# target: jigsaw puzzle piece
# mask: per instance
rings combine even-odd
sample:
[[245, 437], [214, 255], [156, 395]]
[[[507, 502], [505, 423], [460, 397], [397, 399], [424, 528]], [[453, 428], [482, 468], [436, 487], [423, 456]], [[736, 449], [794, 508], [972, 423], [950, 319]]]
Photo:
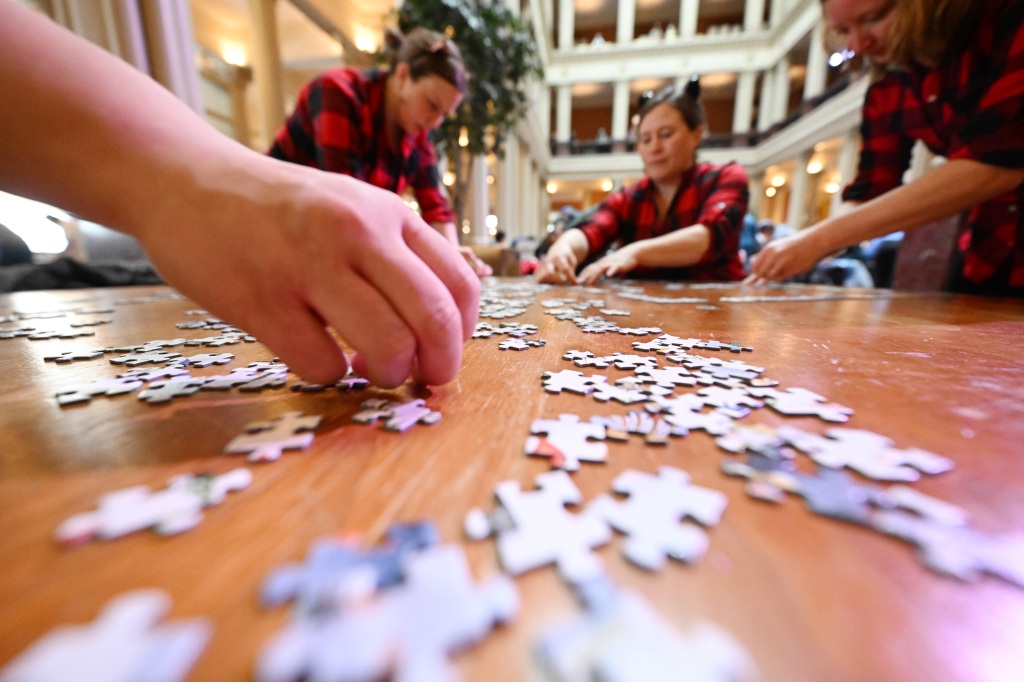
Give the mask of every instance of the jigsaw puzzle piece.
[[270, 608], [294, 599], [304, 611], [322, 610], [335, 605], [338, 595], [342, 594], [346, 580], [353, 572], [365, 567], [371, 567], [376, 590], [391, 587], [403, 581], [405, 564], [414, 552], [439, 544], [440, 538], [432, 522], [394, 524], [388, 529], [386, 542], [377, 547], [363, 548], [355, 538], [340, 537], [324, 538], [316, 542], [303, 563], [285, 566], [275, 571], [264, 581], [261, 593], [262, 603]]
[[578, 415], [562, 414], [558, 420], [540, 419], [534, 421], [531, 426], [531, 434], [546, 434], [543, 438], [532, 436], [527, 439], [524, 449], [526, 455], [550, 457], [552, 467], [572, 471], [578, 470], [581, 461], [594, 462], [604, 462], [607, 456], [608, 446], [602, 442], [605, 438], [605, 430], [602, 425], [589, 422], [581, 422]]
[[954, 466], [951, 460], [918, 448], [898, 449], [889, 438], [870, 431], [837, 427], [826, 430], [824, 437], [809, 433], [791, 426], [783, 426], [778, 431], [779, 436], [808, 455], [820, 465], [835, 468], [847, 467], [871, 479], [909, 482], [918, 480], [920, 473], [937, 474], [951, 470]]
[[101, 497], [95, 510], [74, 515], [62, 523], [55, 531], [56, 538], [62, 543], [70, 545], [80, 544], [94, 538], [112, 539], [151, 527], [161, 535], [177, 534], [195, 527], [202, 519], [204, 508], [219, 504], [229, 492], [243, 489], [251, 483], [252, 475], [248, 469], [240, 468], [219, 476], [185, 474], [172, 478], [167, 488], [153, 493], [148, 486], [136, 486], [112, 492]]
[[495, 576], [481, 585], [474, 584], [463, 551], [456, 545], [432, 547], [410, 558], [404, 583], [382, 593], [379, 598], [314, 618], [297, 618], [272, 640], [262, 653], [257, 665], [257, 679], [263, 682], [294, 682], [301, 679], [322, 680], [370, 681], [387, 678], [415, 682], [454, 680], [456, 676], [448, 661], [448, 656], [483, 639], [494, 625], [509, 622], [519, 610], [518, 593], [513, 582], [505, 576]]
[[300, 411], [290, 411], [273, 420], [252, 423], [247, 426], [247, 432], [232, 439], [225, 447], [224, 452], [228, 454], [248, 454], [248, 462], [266, 462], [279, 460], [284, 450], [293, 449], [306, 449], [314, 439], [314, 434], [310, 432], [319, 426], [322, 416], [304, 416]]
[[615, 587], [605, 578], [589, 582], [581, 591], [586, 611], [584, 615], [541, 635], [535, 644], [537, 656], [549, 678], [561, 682], [576, 682], [584, 680], [600, 680], [604, 682], [674, 682], [681, 680], [696, 682], [751, 682], [758, 678], [757, 666], [746, 651], [729, 633], [708, 622], [697, 622], [682, 634], [656, 612], [637, 592]]
[[179, 682], [183, 680], [206, 645], [212, 633], [212, 626], [203, 619], [183, 620], [160, 624], [170, 608], [170, 598], [160, 590], [138, 590], [120, 595], [109, 601], [95, 621], [85, 625], [66, 625], [57, 628], [42, 637], [8, 664], [0, 673], [0, 682], [64, 682], [68, 680], [89, 680], [93, 682]]
[[896, 511], [880, 511], [872, 519], [872, 524], [877, 530], [912, 543], [917, 546], [919, 556], [924, 564], [935, 572], [973, 583], [980, 579], [983, 573], [989, 573], [1024, 588], [1024, 539], [1019, 536], [996, 537], [984, 535], [962, 525], [948, 525], [917, 516]]
[[365, 424], [369, 424], [382, 421], [384, 430], [403, 432], [417, 424], [435, 424], [442, 418], [441, 413], [427, 408], [423, 399], [416, 399], [404, 402], [396, 402], [383, 399], [372, 399], [362, 403], [363, 410], [352, 417], [354, 422]]
[[649, 570], [661, 570], [670, 556], [689, 563], [697, 561], [705, 554], [708, 542], [706, 534], [698, 526], [680, 523], [687, 516], [706, 526], [717, 525], [727, 504], [727, 497], [719, 491], [692, 485], [688, 473], [676, 468], [661, 466], [657, 476], [633, 470], [624, 471], [613, 482], [613, 491], [630, 496], [626, 501], [618, 501], [609, 496], [598, 497], [589, 507], [601, 516], [615, 529], [630, 536], [623, 544], [623, 554], [635, 564]]
[[[495, 494], [504, 513], [495, 517], [486, 517], [480, 509], [473, 510], [467, 515], [465, 524], [468, 537], [480, 539], [494, 533], [499, 557], [504, 570], [514, 575], [556, 562], [561, 575], [570, 582], [585, 580], [603, 571], [598, 557], [591, 552], [592, 548], [605, 544], [611, 539], [611, 530], [601, 517], [594, 512], [570, 513], [564, 506], [568, 504], [580, 504], [582, 495], [566, 471], [556, 470], [537, 476], [538, 491], [523, 492], [517, 481], [507, 481], [497, 485]], [[501, 525], [491, 523], [494, 518], [502, 519]]]

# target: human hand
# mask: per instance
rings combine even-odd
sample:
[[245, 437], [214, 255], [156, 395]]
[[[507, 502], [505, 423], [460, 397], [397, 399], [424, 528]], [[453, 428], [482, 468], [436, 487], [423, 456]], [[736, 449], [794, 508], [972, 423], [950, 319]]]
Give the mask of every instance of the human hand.
[[493, 269], [476, 255], [472, 248], [467, 246], [458, 246], [457, 249], [478, 277], [483, 278], [493, 274]]
[[751, 274], [744, 280], [744, 284], [763, 284], [776, 280], [783, 280], [809, 271], [827, 254], [818, 243], [817, 235], [815, 229], [809, 228], [789, 236], [771, 241], [750, 260]]
[[538, 265], [533, 276], [541, 283], [563, 284], [568, 283], [577, 284], [577, 279], [575, 273], [578, 262], [575, 252], [564, 243], [556, 242], [548, 251]]
[[[257, 336], [302, 378], [328, 384], [345, 375], [349, 362], [329, 329], [333, 330], [355, 350], [354, 369], [381, 387], [397, 386], [411, 375], [418, 381], [439, 385], [453, 378], [461, 364], [462, 342], [471, 335], [479, 310], [479, 281], [462, 256], [441, 235], [421, 220], [396, 195], [342, 175], [322, 172], [252, 154], [243, 166], [208, 170], [197, 181], [196, 200], [149, 212], [147, 222], [134, 231], [167, 281], [217, 315]], [[166, 195], [179, 198], [184, 193], [171, 190]]]
[[579, 275], [579, 281], [583, 284], [592, 284], [603, 276], [611, 277], [617, 275], [622, 275], [636, 268], [639, 265], [634, 245], [626, 245], [606, 255], [597, 261], [587, 266]]

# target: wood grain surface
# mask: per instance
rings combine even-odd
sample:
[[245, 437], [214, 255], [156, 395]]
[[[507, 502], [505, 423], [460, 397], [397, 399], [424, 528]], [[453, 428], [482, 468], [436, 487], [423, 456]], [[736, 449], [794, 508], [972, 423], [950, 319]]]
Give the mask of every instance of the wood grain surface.
[[[56, 624], [90, 621], [112, 596], [133, 588], [160, 587], [173, 596], [172, 618], [208, 616], [216, 629], [189, 680], [250, 680], [259, 650], [287, 620], [287, 608], [263, 609], [257, 599], [262, 580], [278, 565], [301, 560], [314, 539], [354, 530], [374, 544], [392, 522], [433, 518], [444, 541], [463, 544], [477, 579], [499, 570], [493, 543], [464, 540], [462, 518], [474, 507], [492, 508], [494, 484], [513, 479], [528, 488], [550, 462], [522, 454], [533, 419], [624, 413], [632, 408], [574, 395], [544, 393], [540, 373], [576, 368], [560, 356], [573, 348], [605, 356], [652, 337], [586, 333], [545, 313], [539, 301], [551, 298], [600, 299], [632, 316], [609, 318], [623, 326], [657, 326], [676, 336], [741, 342], [755, 349], [741, 357], [787, 387], [805, 387], [857, 411], [846, 426], [883, 433], [901, 447], [919, 447], [954, 459], [954, 471], [922, 480], [914, 487], [967, 509], [974, 527], [989, 534], [1023, 533], [1024, 303], [1005, 300], [805, 287], [779, 289], [670, 287], [644, 284], [650, 295], [706, 297], [707, 305], [645, 302], [621, 297], [621, 289], [549, 288], [515, 322], [536, 324], [546, 347], [499, 351], [500, 336], [466, 342], [462, 373], [447, 386], [302, 394], [285, 388], [255, 393], [205, 391], [157, 407], [127, 395], [61, 408], [53, 395], [72, 384], [117, 375], [109, 357], [63, 365], [43, 361], [46, 354], [213, 333], [175, 328], [196, 305], [159, 287], [22, 293], [0, 297], [0, 317], [17, 312], [110, 308], [112, 312], [0, 323], [0, 331], [20, 326], [66, 330], [69, 321], [110, 317], [111, 323], [88, 328], [96, 335], [68, 340], [0, 340], [0, 666]], [[674, 562], [658, 574], [644, 572], [622, 559], [619, 536], [598, 552], [615, 580], [638, 590], [681, 631], [697, 620], [710, 620], [731, 632], [756, 660], [763, 680], [1024, 680], [1024, 591], [990, 576], [970, 585], [933, 574], [919, 563], [911, 546], [867, 529], [814, 515], [796, 497], [776, 506], [746, 497], [742, 482], [720, 473], [725, 453], [702, 431], [656, 448], [637, 439], [611, 444], [607, 464], [584, 464], [573, 477], [588, 500], [609, 490], [611, 481], [627, 467], [652, 472], [664, 463], [685, 469], [697, 484], [723, 491], [730, 501], [720, 525], [709, 530], [710, 549], [696, 566]], [[131, 485], [162, 487], [175, 473], [226, 471], [249, 465], [255, 482], [208, 512], [198, 528], [173, 538], [147, 532], [67, 549], [54, 541], [53, 530], [70, 515], [91, 509], [102, 494]], [[520, 618], [454, 660], [467, 680], [519, 680], [537, 677], [531, 646], [538, 633], [578, 614], [578, 605], [550, 567], [516, 578], [524, 605]], [[324, 416], [312, 447], [272, 463], [247, 465], [243, 456], [222, 455], [225, 444], [251, 423], [292, 410]], [[400, 435], [351, 421], [363, 400], [378, 397], [421, 397], [444, 418]], [[191, 370], [197, 375], [213, 375], [273, 356], [260, 343], [217, 348], [236, 355], [232, 364]], [[756, 409], [743, 424], [796, 425], [820, 434], [828, 425], [814, 418], [791, 418]], [[721, 296], [835, 296], [831, 299], [722, 303]], [[614, 379], [629, 373], [613, 368], [582, 370]]]

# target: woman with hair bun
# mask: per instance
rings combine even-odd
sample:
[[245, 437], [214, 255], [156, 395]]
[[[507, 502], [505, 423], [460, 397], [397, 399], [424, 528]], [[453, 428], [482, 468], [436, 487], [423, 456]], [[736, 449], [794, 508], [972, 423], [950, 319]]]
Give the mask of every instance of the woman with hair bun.
[[293, 113], [278, 133], [269, 152], [270, 157], [347, 175], [401, 195], [411, 187], [423, 218], [450, 241], [482, 277], [490, 273], [490, 268], [478, 259], [468, 247], [460, 247], [453, 212], [440, 187], [436, 153], [428, 135], [458, 108], [466, 91], [469, 75], [457, 46], [440, 33], [418, 27], [405, 35], [391, 29], [385, 34], [389, 68], [364, 70], [347, 67], [332, 69], [313, 80], [301, 91]]
[[[744, 279], [744, 269], [739, 254], [739, 238], [748, 200], [747, 174], [738, 164], [728, 163], [720, 166], [697, 162], [696, 151], [706, 132], [698, 79], [692, 79], [684, 87], [670, 86], [654, 94], [641, 105], [636, 147], [643, 162], [645, 176], [636, 184], [611, 195], [581, 223], [566, 231], [547, 252], [535, 275], [540, 282], [592, 283], [604, 275], [699, 281], [732, 281]], [[580, 264], [599, 255], [597, 259], [575, 274]], [[608, 248], [618, 244], [618, 248], [602, 256]]]

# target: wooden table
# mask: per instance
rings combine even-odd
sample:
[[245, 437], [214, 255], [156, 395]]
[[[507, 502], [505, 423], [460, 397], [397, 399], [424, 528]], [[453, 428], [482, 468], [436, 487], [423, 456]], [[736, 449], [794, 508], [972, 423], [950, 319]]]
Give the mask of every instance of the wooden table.
[[[111, 312], [1, 323], [0, 330], [24, 325], [65, 330], [69, 321], [107, 317], [113, 322], [91, 328], [96, 336], [67, 340], [0, 339], [0, 665], [57, 624], [90, 621], [111, 597], [132, 588], [159, 587], [173, 595], [173, 618], [208, 616], [217, 628], [190, 680], [249, 680], [258, 651], [286, 621], [288, 608], [263, 609], [257, 600], [262, 579], [282, 563], [300, 561], [315, 538], [352, 530], [377, 543], [391, 522], [433, 518], [445, 542], [462, 542], [478, 579], [499, 570], [492, 541], [464, 541], [462, 519], [474, 507], [492, 508], [494, 484], [512, 478], [528, 488], [550, 462], [522, 454], [532, 420], [566, 414], [623, 414], [630, 408], [574, 395], [544, 393], [539, 376], [545, 370], [575, 369], [561, 354], [576, 348], [601, 355], [630, 350], [636, 336], [584, 334], [573, 323], [545, 315], [539, 300], [561, 297], [589, 300], [600, 296], [590, 290], [551, 288], [514, 321], [536, 324], [547, 346], [520, 352], [498, 350], [499, 336], [468, 341], [461, 375], [447, 386], [380, 392], [303, 394], [285, 388], [258, 393], [204, 392], [157, 407], [127, 395], [61, 408], [53, 395], [69, 385], [118, 373], [105, 357], [61, 366], [42, 359], [54, 351], [134, 344], [154, 339], [207, 336], [212, 332], [177, 329], [196, 305], [159, 287], [22, 293], [0, 297], [0, 313], [109, 308]], [[621, 558], [619, 537], [598, 552], [615, 580], [640, 591], [678, 629], [704, 618], [729, 630], [756, 660], [764, 680], [1024, 680], [1024, 591], [990, 576], [973, 585], [938, 576], [921, 566], [911, 546], [877, 532], [811, 514], [797, 497], [775, 506], [746, 497], [742, 481], [721, 474], [725, 454], [701, 431], [658, 448], [638, 440], [611, 444], [608, 464], [585, 464], [573, 477], [587, 499], [608, 491], [613, 478], [628, 467], [652, 472], [663, 463], [686, 469], [696, 483], [726, 492], [730, 502], [720, 525], [709, 530], [710, 550], [698, 565], [671, 564], [659, 574], [644, 573]], [[658, 326], [678, 336], [741, 342], [755, 348], [741, 357], [788, 387], [804, 387], [857, 410], [847, 426], [883, 433], [901, 447], [919, 447], [955, 459], [956, 470], [920, 481], [916, 488], [966, 508], [975, 528], [995, 535], [1024, 533], [1021, 450], [1024, 439], [1024, 303], [979, 298], [815, 288], [768, 291], [743, 288], [670, 289], [650, 283], [648, 295], [706, 297], [711, 305], [653, 303], [624, 298], [607, 286], [600, 294], [608, 306], [633, 312], [615, 321], [625, 326]], [[249, 424], [291, 410], [324, 415], [313, 446], [269, 464], [252, 465], [254, 484], [208, 511], [199, 528], [175, 537], [147, 533], [65, 549], [54, 540], [53, 531], [67, 516], [90, 509], [105, 492], [137, 484], [161, 488], [174, 473], [223, 472], [246, 464], [243, 457], [222, 455], [225, 444]], [[549, 567], [516, 578], [524, 608], [518, 620], [455, 660], [468, 681], [532, 678], [531, 644], [537, 633], [578, 613], [574, 597]], [[386, 397], [418, 396], [443, 414], [442, 422], [397, 434], [351, 421], [363, 400], [382, 394]], [[744, 424], [792, 424], [821, 433], [828, 426], [814, 418], [786, 418], [764, 408], [745, 418]], [[769, 295], [836, 296], [833, 300], [719, 303], [720, 297]], [[221, 347], [236, 356], [229, 368], [272, 357], [261, 344]], [[225, 373], [224, 366], [192, 370], [199, 375]], [[616, 379], [626, 371], [587, 369]]]

